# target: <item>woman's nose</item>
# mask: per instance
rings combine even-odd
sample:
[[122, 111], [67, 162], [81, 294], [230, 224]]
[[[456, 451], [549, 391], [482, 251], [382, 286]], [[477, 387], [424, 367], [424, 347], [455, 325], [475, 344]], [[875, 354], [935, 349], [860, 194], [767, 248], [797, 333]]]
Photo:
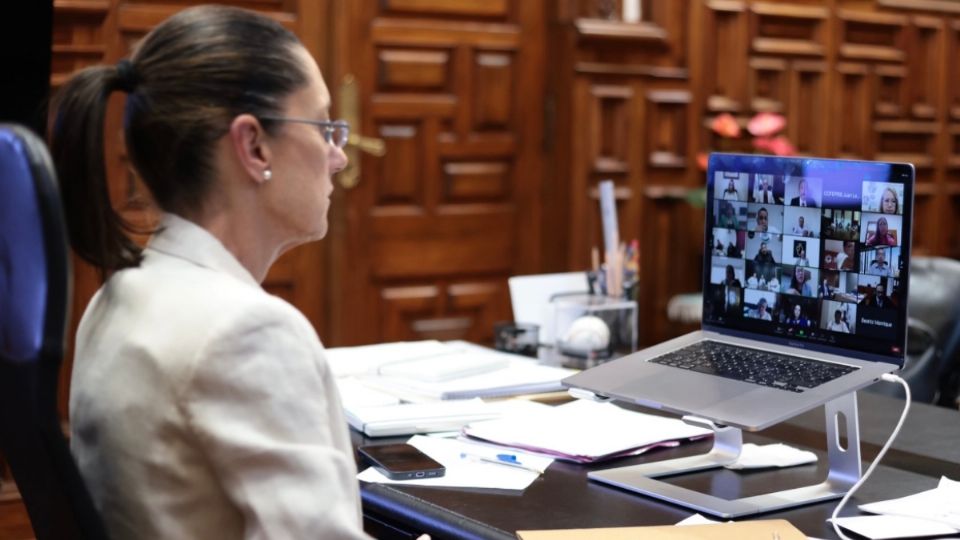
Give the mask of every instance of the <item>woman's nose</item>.
[[330, 160], [331, 174], [339, 172], [346, 168], [349, 161], [344, 149], [333, 145], [333, 154]]

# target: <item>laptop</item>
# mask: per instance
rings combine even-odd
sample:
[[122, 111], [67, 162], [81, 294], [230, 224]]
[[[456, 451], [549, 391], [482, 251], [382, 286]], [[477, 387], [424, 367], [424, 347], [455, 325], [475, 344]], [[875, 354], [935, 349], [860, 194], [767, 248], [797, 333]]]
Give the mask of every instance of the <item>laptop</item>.
[[760, 430], [869, 385], [903, 366], [906, 348], [908, 281], [915, 170], [911, 164], [713, 153], [708, 160], [703, 276], [702, 329], [568, 377], [563, 384], [600, 396], [705, 419], [751, 431]]

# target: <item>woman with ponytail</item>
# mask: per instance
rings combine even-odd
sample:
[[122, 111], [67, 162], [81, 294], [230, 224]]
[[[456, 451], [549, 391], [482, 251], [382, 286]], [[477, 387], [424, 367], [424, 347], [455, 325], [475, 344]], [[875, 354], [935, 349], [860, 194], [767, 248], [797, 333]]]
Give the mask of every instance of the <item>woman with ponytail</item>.
[[[130, 57], [113, 66], [90, 67], [74, 75], [57, 96], [51, 146], [62, 187], [71, 240], [77, 254], [100, 269], [105, 282], [86, 309], [78, 331], [70, 403], [73, 452], [112, 538], [363, 538], [355, 464], [337, 390], [318, 338], [309, 322], [293, 306], [263, 291], [260, 285], [272, 263], [288, 248], [325, 236], [332, 175], [346, 166], [347, 125], [329, 119], [330, 96], [318, 67], [294, 35], [270, 19], [246, 10], [208, 6], [183, 10], [148, 33]], [[103, 123], [107, 99], [116, 92], [126, 93], [123, 133], [131, 163], [162, 212], [162, 221], [143, 250], [128, 235], [129, 227], [110, 205], [103, 161]]]

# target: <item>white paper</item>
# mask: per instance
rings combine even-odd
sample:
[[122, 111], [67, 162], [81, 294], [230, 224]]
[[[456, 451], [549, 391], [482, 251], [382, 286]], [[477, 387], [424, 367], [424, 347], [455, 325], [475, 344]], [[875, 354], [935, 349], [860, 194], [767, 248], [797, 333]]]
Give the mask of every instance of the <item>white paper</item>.
[[937, 535], [946, 535], [955, 534], [957, 530], [944, 524], [926, 520], [900, 516], [877, 515], [873, 516], [860, 516], [837, 518], [835, 523], [844, 528], [873, 540], [879, 540], [901, 538], [923, 537]]
[[[484, 456], [494, 459], [498, 453], [503, 453], [504, 449], [472, 444], [463, 441], [422, 436], [417, 435], [411, 438], [408, 442], [445, 466], [445, 476], [438, 478], [398, 481], [388, 479], [373, 468], [369, 468], [358, 474], [358, 480], [379, 483], [442, 487], [460, 487], [523, 490], [540, 477], [539, 473], [509, 466], [461, 458], [463, 452], [477, 456]], [[536, 468], [545, 469], [552, 463], [552, 459], [518, 452], [511, 450], [510, 453], [519, 455], [524, 463]]]
[[326, 349], [325, 354], [327, 362], [335, 377], [342, 377], [366, 374], [375, 374], [381, 366], [413, 359], [452, 353], [455, 349], [445, 344], [435, 340], [387, 343], [353, 347], [346, 347]]
[[[506, 367], [494, 371], [437, 382], [421, 381], [403, 377], [367, 376], [359, 378], [363, 383], [399, 397], [405, 401], [418, 402], [445, 399], [462, 399], [474, 397], [493, 397], [550, 391], [556, 391], [562, 388], [561, 380], [576, 373], [574, 370], [539, 364], [534, 359], [493, 351], [488, 351], [483, 354], [505, 357], [507, 361]], [[474, 351], [464, 351], [463, 354], [472, 355], [479, 354]]]
[[866, 512], [888, 515], [920, 518], [945, 524], [956, 530], [960, 530], [960, 482], [954, 481], [942, 476], [937, 488], [900, 498], [860, 505], [859, 509]]
[[626, 23], [636, 23], [641, 20], [642, 8], [640, 0], [623, 0], [622, 7], [622, 20]]
[[396, 397], [387, 393], [377, 390], [371, 388], [350, 377], [336, 379], [336, 383], [340, 394], [342, 406], [346, 410], [350, 410], [371, 407], [380, 407], [400, 404], [400, 400]]
[[703, 525], [715, 524], [720, 523], [730, 523], [730, 521], [722, 522], [723, 521], [712, 520], [698, 513], [696, 513], [675, 524], [678, 526]]
[[379, 368], [377, 373], [384, 376], [401, 377], [432, 383], [436, 383], [486, 373], [507, 367], [510, 358], [501, 355], [489, 354], [489, 351], [475, 352], [460, 350], [453, 350], [448, 353], [420, 358], [416, 358], [398, 362], [392, 362]]
[[459, 400], [414, 404], [397, 404], [389, 406], [361, 407], [344, 406], [347, 420], [351, 427], [372, 437], [403, 435], [454, 430], [458, 430], [469, 422], [496, 418], [500, 416], [499, 409], [478, 399]]
[[521, 415], [506, 414], [497, 420], [472, 423], [463, 429], [467, 435], [511, 446], [517, 446], [533, 450], [540, 449], [561, 457], [596, 458], [663, 441], [711, 435], [712, 431], [686, 424], [680, 420], [625, 410], [611, 403], [598, 403], [588, 400], [577, 400], [554, 407], [547, 407]]
[[743, 445], [739, 458], [734, 464], [726, 465], [727, 469], [748, 469], [777, 467], [782, 468], [817, 462], [817, 455], [810, 451], [801, 450], [781, 443], [764, 445], [759, 445], [748, 443]]

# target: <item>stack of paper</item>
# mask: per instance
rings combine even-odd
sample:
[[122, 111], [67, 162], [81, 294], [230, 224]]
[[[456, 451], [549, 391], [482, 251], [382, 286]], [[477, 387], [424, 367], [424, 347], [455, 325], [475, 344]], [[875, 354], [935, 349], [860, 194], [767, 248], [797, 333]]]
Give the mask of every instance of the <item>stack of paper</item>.
[[398, 342], [352, 347], [331, 348], [325, 351], [327, 362], [335, 377], [342, 377], [362, 375], [376, 375], [381, 368], [387, 365], [451, 353], [451, 347], [436, 340], [425, 340], [410, 342]]
[[390, 406], [355, 407], [345, 406], [345, 415], [350, 426], [370, 437], [405, 435], [417, 433], [430, 433], [446, 431], [457, 431], [470, 422], [495, 418], [500, 415], [499, 409], [478, 399], [415, 404], [398, 404]]
[[901, 498], [860, 505], [860, 510], [879, 515], [873, 516], [859, 516], [840, 518], [836, 520], [838, 525], [871, 539], [903, 538], [940, 535], [951, 535], [960, 532], [960, 482], [954, 481], [942, 476], [937, 488]]
[[[367, 482], [416, 485], [434, 487], [461, 487], [521, 490], [527, 487], [541, 475], [537, 472], [490, 462], [463, 458], [463, 454], [494, 456], [496, 451], [463, 441], [422, 436], [414, 436], [407, 442], [445, 466], [445, 476], [437, 478], [392, 481], [371, 467], [357, 474], [359, 480]], [[523, 462], [542, 470], [552, 464], [552, 459], [524, 454]]]
[[468, 436], [499, 444], [547, 454], [564, 460], [587, 463], [629, 455], [636, 455], [658, 446], [674, 446], [681, 441], [713, 435], [712, 431], [686, 424], [680, 420], [624, 410], [611, 403], [598, 403], [587, 400], [578, 400], [555, 407], [533, 404], [521, 414], [507, 414], [496, 420], [472, 423], [462, 430]]
[[404, 401], [416, 403], [440, 400], [467, 399], [477, 397], [501, 397], [563, 390], [561, 380], [575, 373], [573, 370], [539, 364], [535, 359], [501, 352], [459, 341], [441, 343], [436, 341], [420, 341], [331, 349], [327, 351], [328, 362], [334, 374], [341, 378], [351, 376], [359, 383], [397, 397]]

